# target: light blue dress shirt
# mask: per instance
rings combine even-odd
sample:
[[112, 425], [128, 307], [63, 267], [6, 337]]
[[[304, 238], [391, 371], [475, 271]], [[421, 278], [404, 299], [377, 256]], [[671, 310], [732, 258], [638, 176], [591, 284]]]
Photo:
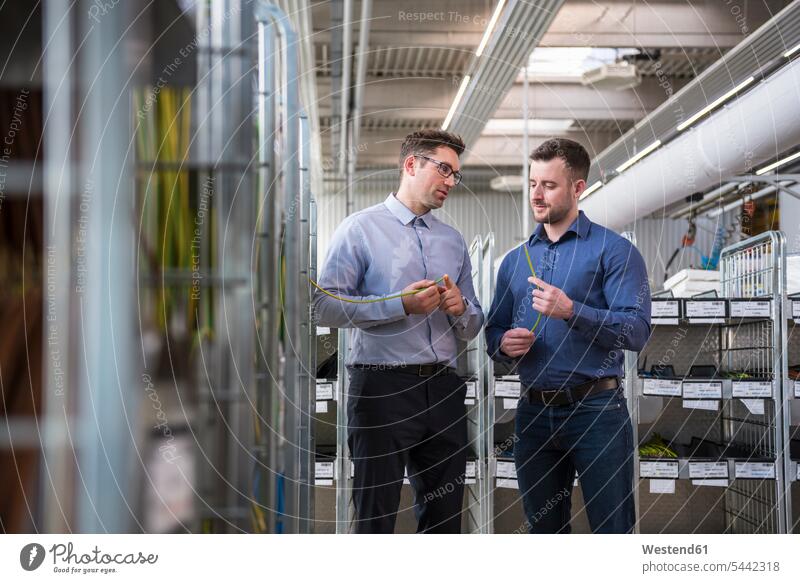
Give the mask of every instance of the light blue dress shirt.
[[384, 202], [348, 216], [335, 231], [318, 283], [324, 289], [338, 296], [361, 300], [396, 295], [411, 283], [426, 279], [435, 280], [447, 274], [458, 286], [466, 302], [466, 311], [454, 319], [438, 309], [427, 315], [405, 313], [401, 297], [381, 302], [356, 304], [337, 300], [317, 290], [314, 297], [314, 319], [318, 325], [339, 328], [351, 328], [349, 364], [371, 364], [394, 365], [439, 363], [454, 367], [457, 354], [457, 339], [468, 341], [479, 333], [485, 318], [475, 295], [472, 279], [472, 269], [467, 247], [461, 234], [428, 212], [418, 217], [391, 193]]

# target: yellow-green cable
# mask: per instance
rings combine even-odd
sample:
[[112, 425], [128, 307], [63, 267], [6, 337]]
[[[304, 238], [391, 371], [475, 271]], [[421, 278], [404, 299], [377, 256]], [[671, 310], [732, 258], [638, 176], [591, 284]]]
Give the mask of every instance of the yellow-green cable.
[[[533, 267], [532, 263], [526, 244], [523, 243], [523, 248], [525, 252], [526, 258], [531, 272], [534, 277], [537, 277], [536, 273]], [[539, 312], [536, 320], [534, 325], [531, 330], [532, 334], [538, 326], [541, 318], [541, 312]]]
[[[319, 286], [316, 282], [309, 278], [312, 285], [325, 294], [338, 300], [349, 303], [362, 304], [381, 302], [412, 295], [415, 295], [432, 286], [421, 288], [407, 292], [403, 292], [390, 296], [365, 300], [355, 300], [339, 296], [332, 293]], [[433, 285], [440, 283], [444, 280], [444, 275], [436, 280]]]

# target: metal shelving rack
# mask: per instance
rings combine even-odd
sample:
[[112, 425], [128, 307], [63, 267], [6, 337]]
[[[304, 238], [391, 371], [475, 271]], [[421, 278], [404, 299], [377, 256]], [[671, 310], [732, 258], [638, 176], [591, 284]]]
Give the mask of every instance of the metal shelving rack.
[[723, 439], [725, 443], [738, 444], [760, 457], [775, 461], [775, 479], [762, 481], [736, 480], [726, 489], [726, 530], [733, 532], [763, 532], [786, 533], [791, 517], [787, 498], [789, 467], [788, 443], [790, 420], [789, 395], [785, 394], [783, 379], [788, 378], [786, 328], [783, 314], [784, 298], [786, 294], [786, 246], [784, 233], [771, 231], [728, 247], [722, 250], [720, 269], [723, 298], [756, 298], [768, 300], [771, 305], [771, 316], [724, 327], [722, 337], [722, 348], [728, 370], [751, 370], [771, 384], [771, 395], [764, 399], [765, 410], [764, 419], [752, 419], [740, 401], [728, 400], [723, 408]]
[[257, 497], [258, 506], [267, 512], [269, 532], [303, 533], [311, 531], [313, 522], [314, 441], [312, 425], [315, 402], [315, 352], [312, 348], [316, 332], [312, 325], [309, 278], [315, 275], [316, 246], [312, 244], [316, 236], [309, 175], [310, 134], [308, 121], [301, 108], [298, 92], [298, 69], [297, 40], [287, 17], [278, 7], [262, 0], [254, 8], [258, 39], [258, 124], [259, 186], [256, 278], [259, 284], [255, 305], [257, 315], [260, 348], [255, 355], [256, 397], [259, 429], [254, 450], [257, 462], [255, 471], [268, 486]]
[[[784, 320], [787, 326], [787, 367], [790, 371], [784, 379], [784, 394], [788, 403], [790, 422], [789, 433], [788, 454], [786, 462], [787, 472], [787, 485], [786, 498], [788, 506], [787, 513], [789, 520], [788, 531], [796, 534], [800, 533], [800, 379], [796, 373], [800, 365], [800, 293], [787, 286], [790, 292], [785, 303]], [[787, 281], [789, 273], [788, 261], [798, 258], [790, 255], [787, 258]]]
[[[785, 448], [788, 436], [788, 412], [783, 380], [786, 376], [786, 338], [782, 315], [785, 290], [785, 246], [782, 233], [768, 232], [722, 250], [720, 275], [722, 297], [666, 298], [653, 300], [653, 334], [639, 357], [655, 365], [659, 375], [643, 378], [630, 369], [636, 397], [638, 426], [648, 436], [657, 431], [678, 443], [689, 434], [693, 439], [689, 446], [690, 457], [639, 459], [637, 472], [641, 478], [674, 480], [673, 494], [639, 492], [639, 521], [643, 532], [786, 532], [787, 518]], [[747, 378], [714, 373], [696, 378], [687, 376], [692, 365], [703, 365], [722, 373], [747, 372]], [[700, 457], [703, 445], [716, 454]]]

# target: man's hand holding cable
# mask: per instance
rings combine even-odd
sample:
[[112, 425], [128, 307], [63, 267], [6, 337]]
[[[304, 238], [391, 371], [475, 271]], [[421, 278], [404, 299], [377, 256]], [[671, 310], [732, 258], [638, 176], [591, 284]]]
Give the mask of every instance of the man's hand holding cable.
[[[403, 294], [408, 294], [402, 296], [402, 302], [406, 314], [429, 314], [438, 308], [441, 301], [439, 288], [433, 280], [422, 280], [413, 283], [402, 290]], [[408, 293], [422, 289], [419, 293]]]
[[563, 319], [566, 320], [570, 318], [574, 315], [573, 302], [562, 290], [543, 281], [536, 277], [529, 277], [528, 281], [538, 287], [533, 291], [532, 298], [532, 305], [535, 310], [551, 318]]
[[462, 295], [458, 287], [449, 277], [446, 273], [443, 280], [444, 286], [439, 286], [440, 298], [440, 304], [439, 308], [447, 314], [454, 317], [459, 317], [465, 312], [466, 306]]
[[535, 340], [535, 335], [528, 328], [513, 328], [506, 331], [501, 339], [500, 350], [509, 357], [515, 358], [523, 355], [528, 352]]

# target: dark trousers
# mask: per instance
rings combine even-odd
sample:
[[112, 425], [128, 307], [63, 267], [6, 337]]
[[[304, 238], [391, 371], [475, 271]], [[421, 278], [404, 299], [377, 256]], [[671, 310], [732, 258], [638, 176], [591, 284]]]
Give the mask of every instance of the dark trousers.
[[394, 371], [351, 368], [348, 402], [348, 442], [355, 468], [353, 495], [356, 513], [355, 532], [360, 533], [393, 533], [405, 468], [415, 493], [415, 512], [418, 522], [417, 532], [434, 533], [460, 533], [467, 451], [467, 427], [464, 401], [466, 390], [464, 382], [454, 373], [425, 377]]
[[515, 420], [518, 441], [514, 446], [515, 465], [528, 526], [531, 533], [570, 533], [572, 483], [577, 469], [590, 527], [594, 533], [632, 533], [635, 522], [635, 508], [633, 492], [633, 460], [634, 448], [631, 423], [622, 389], [607, 391], [568, 406], [546, 406], [529, 402], [524, 396], [520, 401]]

